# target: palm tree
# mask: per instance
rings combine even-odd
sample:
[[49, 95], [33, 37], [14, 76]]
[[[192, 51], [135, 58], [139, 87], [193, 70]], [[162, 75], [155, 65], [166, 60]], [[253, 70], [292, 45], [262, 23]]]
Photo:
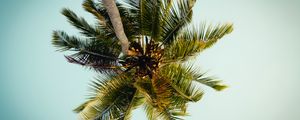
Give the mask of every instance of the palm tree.
[[139, 106], [143, 106], [149, 120], [156, 119], [181, 119], [188, 114], [186, 111], [188, 102], [197, 102], [202, 98], [203, 92], [199, 85], [206, 85], [218, 91], [222, 90], [227, 87], [221, 83], [221, 81], [212, 77], [208, 77], [203, 73], [189, 65], [185, 64], [190, 59], [211, 46], [224, 36], [232, 32], [233, 28], [232, 24], [228, 23], [214, 26], [209, 25], [191, 26], [192, 10], [195, 0], [125, 0], [116, 2], [127, 38], [130, 43], [129, 49], [137, 54], [128, 56], [121, 55], [122, 47], [118, 43], [118, 38], [116, 34], [110, 17], [101, 1], [85, 0], [83, 4], [84, 9], [93, 15], [97, 20], [96, 26], [89, 24], [84, 18], [78, 17], [75, 13], [68, 9], [63, 9], [62, 13], [72, 25], [79, 29], [83, 37], [71, 36], [62, 31], [54, 31], [52, 43], [60, 51], [73, 51], [73, 54], [65, 56], [68, 61], [97, 71], [99, 75], [96, 80], [92, 82], [91, 87], [93, 91], [87, 101], [75, 109], [83, 120], [95, 120], [130, 119], [131, 112]]

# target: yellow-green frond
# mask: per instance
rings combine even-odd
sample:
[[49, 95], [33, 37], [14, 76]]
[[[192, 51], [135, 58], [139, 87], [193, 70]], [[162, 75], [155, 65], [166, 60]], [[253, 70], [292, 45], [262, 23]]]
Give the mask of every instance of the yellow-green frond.
[[221, 91], [227, 88], [228, 86], [224, 84], [223, 84], [221, 80], [217, 80], [213, 78], [209, 77], [206, 77], [202, 78], [198, 78], [194, 80], [200, 83], [210, 87], [218, 91]]
[[231, 23], [227, 23], [225, 24], [213, 26], [209, 25], [211, 26], [204, 26], [200, 29], [197, 37], [201, 40], [205, 42], [205, 46], [204, 49], [205, 49], [210, 47], [220, 39], [226, 35], [232, 32], [233, 30], [233, 24]]
[[129, 118], [130, 114], [131, 113], [126, 110], [131, 109], [131, 105], [134, 104], [133, 101], [136, 89], [131, 85], [132, 79], [126, 75], [107, 75], [109, 76], [105, 79], [97, 79], [99, 80], [93, 82], [92, 86], [93, 90], [94, 91], [92, 95], [93, 97], [85, 103], [76, 109], [76, 112], [78, 112], [80, 116], [83, 120], [107, 120], [125, 118]]
[[233, 26], [230, 22], [226, 24], [214, 26], [206, 26], [205, 24], [199, 27], [189, 28], [182, 30], [180, 34], [176, 39], [170, 46], [166, 48], [164, 56], [164, 58], [168, 63], [168, 61], [173, 62], [188, 60], [191, 56], [194, 56], [206, 49], [209, 48], [220, 39], [227, 34], [231, 33], [233, 29]]
[[197, 70], [193, 69], [195, 70], [191, 70], [191, 74], [193, 75], [193, 79], [194, 81], [202, 84], [212, 88], [218, 91], [221, 91], [227, 88], [228, 87], [224, 84], [223, 84], [221, 80], [217, 79], [214, 77], [206, 77], [204, 72], [203, 74], [200, 70], [195, 69]]
[[180, 61], [184, 61], [189, 59], [191, 57], [196, 55], [194, 54], [201, 52], [205, 46], [204, 42], [202, 41], [196, 40], [192, 40], [178, 39], [177, 41], [173, 42], [174, 43], [167, 48], [166, 48], [163, 56], [163, 60], [167, 63]]
[[203, 93], [201, 89], [194, 84], [193, 83], [192, 81], [193, 77], [188, 68], [184, 68], [184, 67], [178, 64], [171, 64], [163, 67], [160, 72], [161, 76], [164, 76], [165, 78], [170, 80], [171, 84], [171, 85], [180, 96], [190, 101], [195, 101], [193, 102], [199, 101], [202, 97]]
[[161, 27], [162, 31], [161, 36], [162, 36], [160, 41], [167, 46], [177, 39], [176, 38], [176, 37], [184, 27], [190, 23], [192, 18], [193, 11], [192, 9], [194, 5], [196, 0], [178, 0], [174, 2], [166, 2], [165, 9], [163, 9], [163, 13], [164, 13], [161, 18], [162, 23]]

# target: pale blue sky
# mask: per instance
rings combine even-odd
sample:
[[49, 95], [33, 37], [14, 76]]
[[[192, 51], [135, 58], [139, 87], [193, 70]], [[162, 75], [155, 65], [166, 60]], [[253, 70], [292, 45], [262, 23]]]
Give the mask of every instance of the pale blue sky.
[[[299, 34], [300, 30], [300, 0], [294, 0], [198, 0], [195, 7], [194, 16], [194, 22], [200, 22], [204, 21], [215, 24], [225, 22], [233, 22], [235, 26], [234, 32], [223, 39], [212, 48], [201, 54], [196, 60], [195, 65], [201, 67], [201, 69], [224, 80], [231, 87], [223, 92], [217, 92], [204, 87], [206, 93], [202, 101], [189, 105], [190, 116], [185, 120], [300, 120], [300, 113], [300, 96], [298, 89], [300, 74]], [[88, 84], [97, 74], [79, 66], [67, 63], [63, 56], [63, 53], [55, 52], [55, 48], [51, 44], [51, 30], [63, 30], [76, 35], [76, 30], [68, 24], [66, 20], [59, 12], [64, 7], [68, 7], [91, 22], [95, 22], [92, 16], [82, 10], [81, 4], [82, 0], [2, 0], [0, 7], [0, 57], [0, 120], [73, 120], [78, 117], [71, 110], [84, 101], [88, 92]], [[145, 118], [141, 110], [135, 110], [133, 120], [141, 120]]]

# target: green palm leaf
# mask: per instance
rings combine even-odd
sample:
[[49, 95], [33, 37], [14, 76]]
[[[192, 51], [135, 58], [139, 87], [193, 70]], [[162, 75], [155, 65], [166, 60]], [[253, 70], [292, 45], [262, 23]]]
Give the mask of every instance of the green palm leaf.
[[163, 58], [166, 64], [167, 63], [172, 62], [183, 61], [187, 60], [191, 57], [200, 52], [204, 49], [205, 45], [206, 44], [202, 41], [196, 40], [188, 40], [180, 39], [176, 41], [169, 47], [167, 48], [166, 49], [164, 53], [164, 58]]
[[181, 35], [177, 37], [175, 42], [167, 48], [166, 49], [164, 57], [165, 61], [169, 61], [173, 62], [180, 61], [184, 61], [188, 59], [189, 57], [194, 56], [198, 53], [208, 48], [209, 48], [220, 39], [227, 34], [231, 33], [233, 29], [233, 25], [229, 23], [227, 24], [219, 25], [212, 27], [214, 26], [208, 26], [208, 27], [204, 25], [202, 27], [194, 28], [188, 28], [182, 31]]
[[[152, 78], [144, 77], [146, 78], [142, 78], [138, 79], [137, 80], [134, 84], [134, 85], [141, 94], [145, 97], [145, 101], [146, 101], [156, 108], [161, 110], [165, 109], [169, 106], [171, 102], [171, 98], [173, 94], [173, 90], [169, 82], [158, 77]], [[156, 76], [155, 74], [154, 76]]]
[[203, 92], [194, 84], [193, 83], [193, 77], [191, 73], [190, 69], [184, 68], [180, 65], [178, 64], [169, 64], [171, 65], [167, 65], [162, 68], [160, 73], [162, 77], [163, 76], [168, 79], [171, 80], [171, 84], [172, 86], [181, 97], [189, 101], [198, 101], [202, 98]]
[[160, 120], [184, 120], [180, 117], [188, 115], [186, 113], [180, 110], [172, 109], [167, 108], [162, 110], [158, 109], [155, 107], [154, 107], [150, 104], [146, 102], [144, 105], [144, 110], [146, 113], [148, 119], [151, 120], [157, 119]]
[[160, 30], [158, 29], [160, 25], [160, 20], [159, 20], [161, 15], [160, 10], [161, 5], [161, 1], [157, 0], [150, 0], [152, 1], [144, 0], [136, 0], [138, 1], [131, 0], [127, 0], [126, 3], [131, 6], [132, 10], [135, 14], [136, 20], [138, 20], [139, 29], [138, 31], [140, 35], [142, 35], [151, 36], [155, 41], [158, 36], [159, 36], [159, 32]]
[[126, 75], [112, 75], [108, 74], [106, 79], [101, 79], [102, 77], [96, 81], [93, 82], [92, 87], [94, 92], [93, 93], [91, 98], [87, 102], [83, 104], [75, 110], [75, 111], [79, 113], [82, 119], [87, 120], [101, 120], [120, 119], [129, 118], [130, 112], [127, 112], [128, 110], [131, 111], [131, 106], [136, 103], [135, 97], [136, 93], [136, 89], [131, 85], [132, 79]]
[[[180, 116], [182, 116], [186, 115], [186, 113], [185, 109], [181, 109], [184, 107], [188, 100], [177, 94], [175, 89], [172, 86], [169, 80], [166, 80], [159, 76], [159, 77], [155, 78], [146, 78], [138, 79], [135, 83], [134, 85], [141, 94], [146, 98], [144, 103], [145, 109], [146, 112], [149, 119], [176, 119]], [[184, 103], [182, 104], [178, 102], [184, 101]], [[154, 76], [158, 76], [159, 75], [152, 75]], [[176, 96], [177, 98], [174, 97]], [[176, 101], [174, 100], [177, 99]], [[181, 101], [178, 100], [180, 99]]]
[[99, 34], [99, 30], [98, 30], [90, 25], [91, 24], [88, 24], [86, 20], [83, 18], [78, 17], [74, 12], [70, 10], [65, 8], [65, 9], [62, 10], [62, 14], [68, 19], [70, 23], [78, 29], [80, 30], [80, 32], [88, 37], [94, 38]]
[[100, 14], [99, 10], [96, 3], [92, 0], [84, 0], [83, 4], [82, 5], [85, 10], [90, 13], [94, 15], [97, 20], [98, 18], [98, 22], [101, 24], [99, 25], [106, 26], [106, 24], [104, 16]]
[[174, 39], [178, 34], [182, 28], [184, 28], [187, 24], [191, 22], [192, 14], [192, 9], [196, 0], [178, 0], [175, 2], [170, 2], [166, 5], [166, 9], [162, 10], [164, 11], [168, 11], [162, 16], [161, 21], [162, 19], [162, 34], [162, 38], [161, 42], [162, 42], [167, 45], [171, 44], [174, 40]]
[[192, 38], [204, 41], [205, 42], [205, 46], [204, 49], [208, 48], [210, 47], [220, 39], [226, 35], [232, 32], [233, 30], [233, 24], [231, 23], [227, 23], [225, 24], [213, 26], [211, 25], [207, 26], [204, 24], [201, 29], [195, 30], [191, 30], [187, 32], [183, 32], [183, 36], [186, 36], [183, 38], [189, 39], [187, 38]]
[[[117, 68], [117, 59], [118, 55], [120, 52], [120, 47], [117, 43], [108, 40], [104, 41], [93, 39], [84, 40], [76, 37], [67, 35], [65, 32], [59, 31], [54, 31], [53, 33], [53, 37], [52, 44], [56, 47], [57, 47], [59, 51], [64, 51], [71, 50], [69, 51], [73, 51], [77, 52], [69, 56], [66, 56], [69, 62], [78, 64], [92, 68], [100, 72], [107, 72]], [[107, 45], [115, 46], [115, 48], [111, 48]]]

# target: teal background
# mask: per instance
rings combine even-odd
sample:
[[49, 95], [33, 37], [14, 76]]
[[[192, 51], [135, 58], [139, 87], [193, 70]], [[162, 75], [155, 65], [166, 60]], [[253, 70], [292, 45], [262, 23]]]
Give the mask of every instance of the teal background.
[[[195, 61], [195, 66], [201, 67], [201, 69], [224, 80], [230, 87], [222, 92], [217, 92], [208, 88], [204, 87], [206, 94], [201, 102], [189, 104], [190, 116], [185, 119], [190, 120], [300, 120], [299, 89], [300, 67], [299, 40], [300, 28], [300, 0], [294, 0], [198, 0], [195, 7], [194, 16], [194, 23], [204, 21], [215, 24], [229, 21], [234, 23], [235, 29], [233, 33], [225, 37], [212, 48], [202, 53]], [[76, 30], [68, 24], [66, 20], [59, 12], [63, 7], [67, 7], [75, 11], [78, 15], [83, 16], [90, 22], [95, 22], [92, 16], [83, 11], [80, 0], [1, 0], [0, 9], [0, 120], [72, 120], [77, 119], [77, 115], [71, 111], [88, 97], [88, 84], [97, 74], [79, 66], [67, 63], [62, 53], [56, 52], [51, 43], [51, 34], [53, 30], [64, 30], [71, 34], [78, 34]], [[142, 109], [137, 109], [133, 115], [133, 120], [141, 120], [145, 119]]]

